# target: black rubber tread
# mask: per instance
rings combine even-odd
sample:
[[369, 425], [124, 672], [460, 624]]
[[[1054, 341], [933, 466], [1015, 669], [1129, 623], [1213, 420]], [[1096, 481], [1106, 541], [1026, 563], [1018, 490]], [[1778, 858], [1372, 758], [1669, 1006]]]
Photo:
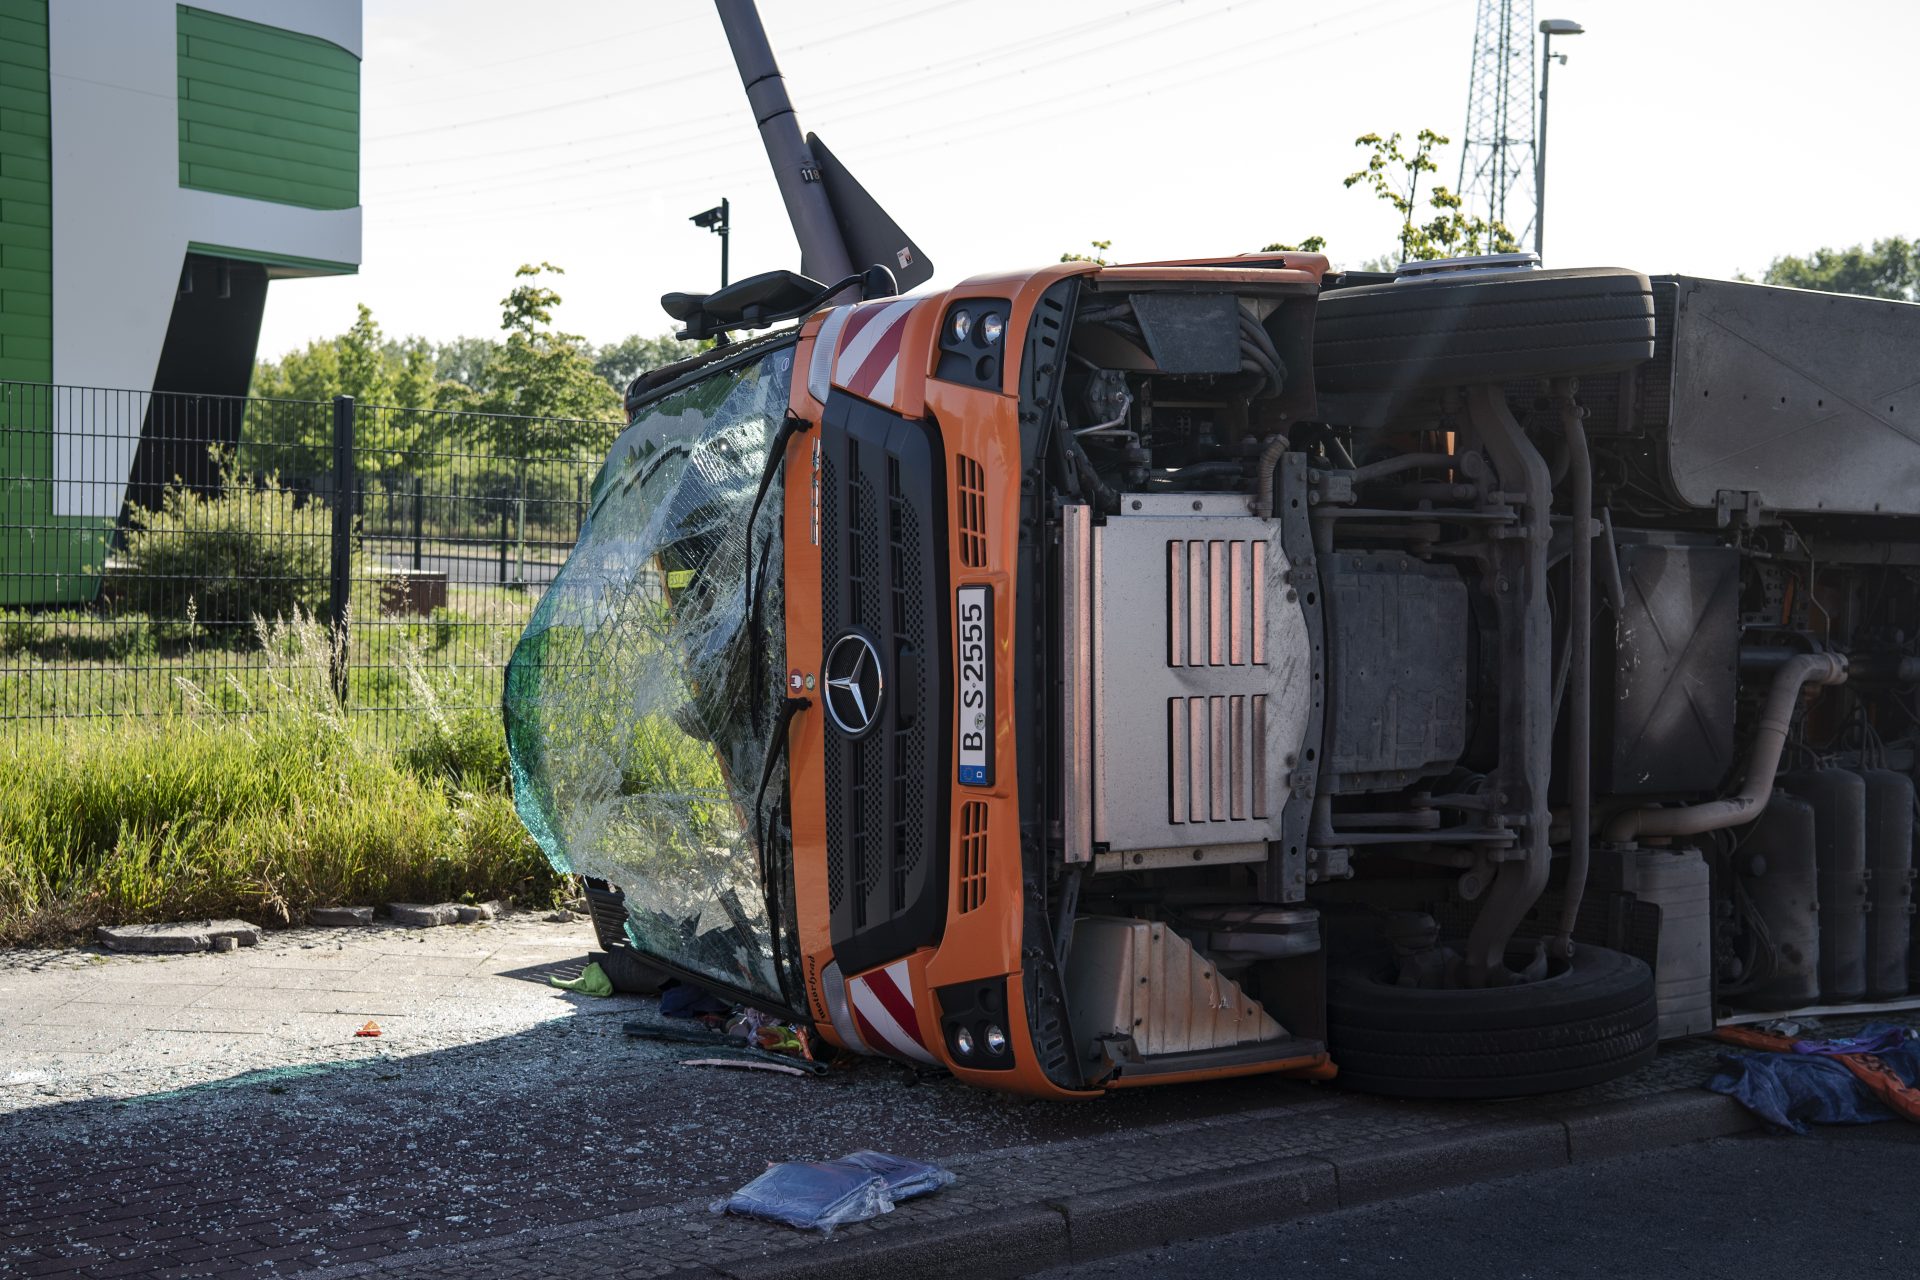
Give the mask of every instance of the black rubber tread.
[[[1372, 969], [1348, 968], [1329, 975], [1328, 998], [1330, 1012], [1338, 1007], [1343, 1025], [1402, 1032], [1477, 1032], [1552, 1026], [1599, 1018], [1632, 1008], [1653, 996], [1653, 975], [1646, 964], [1634, 957], [1605, 948], [1579, 946], [1568, 968], [1542, 981], [1505, 987], [1462, 990], [1425, 990], [1393, 986]], [[1527, 949], [1517, 948], [1509, 954], [1509, 964], [1518, 967], [1527, 961]]]
[[[1616, 1013], [1566, 1023], [1482, 1031], [1428, 1032], [1420, 1034], [1421, 1051], [1439, 1054], [1492, 1054], [1583, 1046], [1637, 1031], [1657, 1021], [1656, 1002], [1650, 994], [1646, 999]], [[1396, 1053], [1403, 1051], [1407, 1039], [1404, 1030], [1379, 1029], [1345, 1023], [1341, 1030], [1341, 1044], [1349, 1051]]]
[[1394, 391], [1541, 376], [1590, 374], [1626, 369], [1653, 357], [1654, 313], [1651, 283], [1645, 275], [1620, 268], [1580, 268], [1489, 277], [1466, 273], [1332, 291], [1319, 298], [1315, 339], [1315, 374], [1318, 385], [1329, 391]]
[[1492, 1076], [1478, 1079], [1416, 1078], [1401, 1076], [1378, 1076], [1342, 1069], [1338, 1078], [1344, 1086], [1358, 1091], [1408, 1098], [1493, 1098], [1531, 1096], [1570, 1090], [1614, 1080], [1645, 1067], [1653, 1061], [1657, 1047], [1651, 1032], [1645, 1047], [1629, 1057], [1613, 1061], [1596, 1062], [1582, 1068], [1536, 1075]]
[[[1499, 1097], [1556, 1091], [1612, 1079], [1649, 1062], [1657, 1045], [1657, 1013], [1652, 972], [1643, 961], [1609, 949], [1581, 946], [1567, 963], [1544, 980], [1506, 987], [1465, 990], [1426, 990], [1392, 985], [1390, 964], [1378, 959], [1351, 964], [1328, 977], [1328, 1046], [1342, 1081], [1355, 1089], [1411, 1097]], [[1518, 946], [1508, 960], [1523, 963], [1528, 949]]]
[[[1631, 1058], [1656, 1039], [1656, 1027], [1652, 1023], [1586, 1044], [1503, 1054], [1361, 1053], [1344, 1046], [1338, 1059], [1344, 1070], [1376, 1077], [1452, 1079], [1483, 1079], [1491, 1074], [1532, 1076], [1564, 1072]], [[1489, 1065], [1497, 1060], [1499, 1071], [1490, 1073]]]

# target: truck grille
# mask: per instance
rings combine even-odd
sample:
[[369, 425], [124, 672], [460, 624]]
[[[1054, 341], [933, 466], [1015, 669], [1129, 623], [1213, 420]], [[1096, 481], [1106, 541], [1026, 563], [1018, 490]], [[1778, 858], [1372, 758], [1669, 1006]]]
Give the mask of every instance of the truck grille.
[[955, 513], [959, 536], [961, 563], [968, 568], [983, 568], [986, 564], [986, 500], [984, 471], [979, 461], [961, 454], [957, 459], [957, 474], [955, 478]]
[[825, 763], [828, 890], [833, 948], [844, 972], [856, 973], [936, 940], [944, 912], [943, 804], [947, 703], [938, 516], [938, 463], [925, 428], [852, 397], [835, 395], [823, 417], [821, 444], [822, 650], [850, 631], [867, 636], [882, 655], [884, 688], [874, 727], [856, 738], [827, 725]]
[[964, 914], [984, 905], [987, 883], [987, 805], [980, 801], [967, 801], [962, 807], [960, 890], [959, 912]]

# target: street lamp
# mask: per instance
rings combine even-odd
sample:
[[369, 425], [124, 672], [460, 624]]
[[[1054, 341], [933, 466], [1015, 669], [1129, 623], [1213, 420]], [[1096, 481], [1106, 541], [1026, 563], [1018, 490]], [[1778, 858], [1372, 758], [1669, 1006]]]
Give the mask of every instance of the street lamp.
[[689, 220], [699, 227], [708, 229], [721, 237], [721, 258], [720, 281], [722, 289], [728, 284], [728, 243], [730, 231], [730, 201], [724, 197], [719, 205], [691, 216]]
[[1585, 30], [1579, 22], [1566, 19], [1545, 19], [1540, 22], [1539, 29], [1543, 36], [1544, 53], [1540, 95], [1540, 111], [1536, 160], [1535, 257], [1541, 258], [1543, 251], [1547, 142], [1548, 94], [1551, 67], [1556, 58], [1564, 65], [1568, 58], [1565, 54], [1555, 55], [1550, 51], [1553, 36], [1577, 36]]

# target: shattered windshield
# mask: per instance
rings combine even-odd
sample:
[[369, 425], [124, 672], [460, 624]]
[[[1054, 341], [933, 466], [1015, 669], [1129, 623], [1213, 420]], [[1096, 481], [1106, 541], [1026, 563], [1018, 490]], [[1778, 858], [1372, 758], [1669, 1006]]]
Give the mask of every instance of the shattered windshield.
[[[753, 528], [754, 603], [746, 601], [747, 515], [788, 402], [793, 346], [791, 341], [726, 363], [642, 408], [616, 442], [594, 485], [586, 522], [566, 564], [537, 607], [507, 667], [505, 710], [516, 806], [527, 828], [557, 870], [606, 879], [625, 892], [629, 937], [642, 952], [735, 989], [780, 1001], [751, 811], [761, 782], [784, 649], [779, 542], [780, 483], [777, 474]], [[783, 794], [783, 779], [776, 773], [768, 796]]]

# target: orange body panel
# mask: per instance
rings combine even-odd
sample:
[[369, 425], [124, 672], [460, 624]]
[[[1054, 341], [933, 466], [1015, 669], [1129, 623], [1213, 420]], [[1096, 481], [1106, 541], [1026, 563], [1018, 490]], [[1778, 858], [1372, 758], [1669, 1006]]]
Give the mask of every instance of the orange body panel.
[[[1014, 717], [1014, 590], [1017, 568], [1021, 449], [1017, 399], [1026, 330], [1042, 294], [1060, 279], [1078, 274], [1117, 284], [1153, 281], [1231, 285], [1317, 285], [1327, 266], [1323, 256], [1288, 254], [1144, 267], [1069, 262], [1021, 273], [977, 277], [921, 302], [903, 319], [899, 364], [889, 406], [906, 419], [933, 421], [943, 456], [949, 515], [946, 543], [949, 591], [968, 585], [987, 585], [993, 597], [993, 784], [987, 787], [954, 786], [949, 808], [947, 914], [940, 942], [907, 957], [915, 1015], [927, 1048], [964, 1081], [1054, 1099], [1090, 1098], [1104, 1090], [1064, 1090], [1045, 1077], [1034, 1051], [1022, 980], [1024, 882], [1018, 808], [1020, 768]], [[816, 706], [794, 720], [789, 745], [796, 907], [809, 1011], [824, 1039], [845, 1049], [833, 1028], [818, 976], [833, 959], [825, 866], [824, 733], [817, 683], [823, 656], [820, 613], [822, 560], [817, 538], [818, 427], [824, 407], [807, 389], [807, 374], [824, 313], [806, 322], [797, 350], [790, 409], [815, 426], [790, 447], [785, 470], [784, 555], [788, 666]], [[934, 989], [948, 985], [1005, 978], [1014, 1066], [985, 1072], [954, 1063], [943, 1040]], [[938, 328], [952, 303], [969, 298], [1002, 298], [1010, 302], [999, 391], [935, 381], [930, 376], [938, 357]], [[964, 456], [984, 471], [985, 563], [967, 564], [951, 524], [959, 505], [952, 490]], [[1275, 1072], [1324, 1077], [1333, 1069], [1324, 1055], [1115, 1081], [1115, 1087]], [[971, 801], [985, 806], [985, 896], [972, 903], [962, 891], [962, 811]]]
[[1275, 268], [1208, 266], [1146, 267], [1126, 266], [1101, 269], [1097, 278], [1100, 284], [1179, 283], [1229, 285], [1258, 285], [1289, 284], [1319, 286], [1320, 276], [1309, 271]]
[[[826, 835], [824, 800], [824, 724], [817, 681], [821, 663], [821, 556], [817, 541], [817, 453], [821, 405], [809, 394], [807, 371], [820, 316], [807, 321], [797, 348], [789, 402], [790, 411], [814, 424], [788, 451], [783, 481], [783, 523], [784, 603], [787, 668], [802, 675], [801, 696], [812, 698], [815, 706], [796, 718], [789, 731], [788, 762], [793, 846], [796, 850], [825, 848]], [[826, 866], [823, 858], [794, 857], [797, 932], [809, 1015], [824, 1038], [844, 1049], [835, 1034], [819, 983], [819, 969], [832, 959]]]

